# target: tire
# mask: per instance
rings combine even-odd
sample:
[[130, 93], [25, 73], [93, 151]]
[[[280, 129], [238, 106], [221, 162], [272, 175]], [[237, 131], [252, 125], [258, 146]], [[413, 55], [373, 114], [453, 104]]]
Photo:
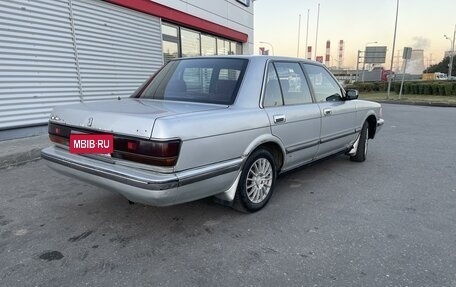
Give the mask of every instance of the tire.
[[254, 151], [246, 161], [241, 174], [240, 181], [239, 181], [234, 202], [234, 208], [245, 212], [255, 212], [263, 208], [267, 203], [271, 197], [274, 189], [276, 178], [276, 167], [274, 159], [271, 153], [265, 149], [260, 149], [255, 151]]
[[363, 126], [360, 135], [358, 146], [356, 151], [356, 155], [350, 157], [350, 160], [356, 162], [363, 162], [366, 160], [368, 148], [369, 130], [369, 125], [367, 121], [363, 123]]

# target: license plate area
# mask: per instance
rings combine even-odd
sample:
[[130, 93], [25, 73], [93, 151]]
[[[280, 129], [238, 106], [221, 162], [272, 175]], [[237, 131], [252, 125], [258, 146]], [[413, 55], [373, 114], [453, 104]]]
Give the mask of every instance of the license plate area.
[[69, 147], [70, 145], [70, 153], [79, 154], [96, 154], [101, 155], [105, 157], [111, 157], [111, 153], [113, 152], [114, 143], [113, 134], [88, 133], [72, 130], [70, 136]]

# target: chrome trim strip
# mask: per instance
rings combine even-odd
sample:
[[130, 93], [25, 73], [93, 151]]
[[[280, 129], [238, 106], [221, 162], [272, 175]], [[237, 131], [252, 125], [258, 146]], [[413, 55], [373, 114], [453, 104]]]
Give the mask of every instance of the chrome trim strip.
[[176, 174], [179, 180], [179, 186], [181, 186], [208, 179], [214, 177], [235, 171], [239, 170], [244, 159], [240, 158], [239, 159], [235, 159], [224, 162], [213, 164], [209, 166], [201, 167], [185, 171], [180, 172]]
[[286, 152], [287, 154], [291, 153], [308, 148], [318, 145], [320, 142], [319, 138], [315, 140], [313, 140], [302, 143], [297, 144], [286, 148]]
[[297, 151], [315, 146], [324, 143], [339, 139], [348, 136], [356, 134], [360, 132], [349, 130], [351, 131], [348, 131], [336, 134], [337, 135], [327, 136], [326, 138], [322, 138], [318, 140], [313, 140], [306, 142], [297, 144], [290, 147], [286, 148], [286, 152], [287, 154], [292, 153]]
[[321, 139], [320, 142], [321, 143], [325, 143], [334, 140], [342, 138], [348, 136], [353, 135], [357, 133], [355, 130], [352, 130], [344, 132], [329, 136], [326, 137]]

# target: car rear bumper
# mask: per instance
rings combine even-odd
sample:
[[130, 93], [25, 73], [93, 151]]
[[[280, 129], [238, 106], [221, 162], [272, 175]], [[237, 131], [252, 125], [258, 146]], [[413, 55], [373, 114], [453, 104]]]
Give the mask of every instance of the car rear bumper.
[[236, 179], [242, 163], [242, 159], [237, 159], [185, 171], [173, 173], [162, 173], [119, 165], [71, 153], [67, 150], [54, 146], [41, 150], [42, 157], [46, 160], [49, 167], [61, 173], [121, 194], [131, 201], [157, 206], [166, 206], [195, 200], [214, 195], [228, 190]]

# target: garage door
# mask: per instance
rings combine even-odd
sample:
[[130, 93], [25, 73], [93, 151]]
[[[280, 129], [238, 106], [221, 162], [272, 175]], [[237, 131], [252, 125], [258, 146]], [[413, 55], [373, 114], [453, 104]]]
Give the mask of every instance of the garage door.
[[36, 0], [32, 1], [0, 1], [0, 130], [46, 124], [51, 108], [57, 105], [87, 101], [102, 100], [129, 96], [148, 76], [159, 68], [162, 62], [160, 22], [158, 18], [100, 1], [88, 0]]

